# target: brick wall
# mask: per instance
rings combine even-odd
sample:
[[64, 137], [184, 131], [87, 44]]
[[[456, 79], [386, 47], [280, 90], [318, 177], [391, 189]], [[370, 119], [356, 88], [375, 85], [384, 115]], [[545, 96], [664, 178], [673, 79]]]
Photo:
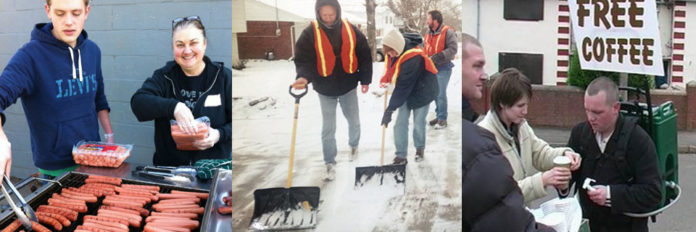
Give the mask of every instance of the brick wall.
[[[166, 61], [173, 60], [171, 45], [171, 22], [174, 18], [193, 15], [200, 16], [206, 29], [208, 40], [206, 55], [214, 60], [224, 62], [228, 68], [231, 63], [232, 31], [231, 0], [218, 1], [152, 0], [116, 0], [104, 1], [96, 0], [91, 2], [91, 9], [85, 27], [90, 39], [100, 46], [102, 53], [102, 64], [106, 95], [112, 110], [110, 114], [115, 134], [116, 142], [134, 144], [134, 150], [128, 162], [150, 164], [154, 150], [153, 133], [153, 122], [138, 122], [131, 111], [129, 102], [132, 95], [152, 73], [156, 69], [164, 65]], [[12, 55], [25, 43], [29, 41], [31, 28], [37, 23], [49, 21], [44, 10], [44, 0], [0, 0], [0, 16], [4, 23], [0, 30], [0, 70], [4, 69]], [[13, 160], [12, 175], [23, 178], [37, 171], [33, 164], [27, 124], [20, 101], [6, 109], [7, 123], [3, 126], [12, 144]]]
[[[292, 39], [291, 27], [295, 24], [292, 22], [279, 22], [278, 25], [281, 31], [281, 35], [276, 37], [276, 23], [267, 21], [247, 21], [247, 33], [238, 33], [239, 55], [241, 59], [265, 59], [265, 53], [269, 50], [273, 50], [275, 54], [275, 59], [288, 59], [293, 56], [292, 51], [292, 47], [297, 38]], [[305, 28], [299, 28], [300, 31]]]
[[[549, 86], [533, 85], [533, 96], [528, 109], [528, 114], [526, 118], [532, 126], [545, 126], [570, 128], [582, 121], [586, 120], [583, 105], [584, 92], [578, 88], [570, 86]], [[687, 86], [687, 91], [651, 90], [652, 105], [658, 105], [667, 101], [672, 101], [677, 111], [677, 124], [679, 130], [692, 130], [696, 129], [696, 82]], [[472, 106], [477, 112], [482, 113], [486, 111], [490, 108], [488, 103], [489, 99], [488, 88], [484, 88], [484, 98], [471, 102]]]

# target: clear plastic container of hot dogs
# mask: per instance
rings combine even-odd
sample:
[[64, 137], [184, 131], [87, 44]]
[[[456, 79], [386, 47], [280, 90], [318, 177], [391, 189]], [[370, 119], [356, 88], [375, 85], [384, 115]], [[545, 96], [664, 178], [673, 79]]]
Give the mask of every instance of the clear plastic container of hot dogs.
[[203, 139], [208, 136], [208, 132], [210, 125], [210, 120], [207, 116], [203, 116], [195, 119], [195, 125], [198, 129], [198, 132], [194, 134], [187, 134], [179, 128], [177, 121], [173, 120], [170, 121], [171, 129], [171, 134], [173, 139], [176, 144], [178, 150], [199, 150], [192, 145], [195, 141]]
[[74, 145], [72, 151], [74, 160], [77, 164], [98, 167], [119, 167], [130, 155], [133, 148], [133, 144], [116, 144], [93, 141], [81, 141]]

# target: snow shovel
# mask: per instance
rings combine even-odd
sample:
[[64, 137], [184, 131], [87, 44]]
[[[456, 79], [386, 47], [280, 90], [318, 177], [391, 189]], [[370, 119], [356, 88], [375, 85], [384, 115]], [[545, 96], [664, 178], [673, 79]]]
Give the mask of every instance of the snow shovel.
[[281, 230], [304, 229], [314, 228], [317, 223], [317, 208], [319, 203], [320, 187], [292, 187], [292, 176], [294, 156], [296, 132], [300, 98], [307, 93], [308, 89], [298, 95], [294, 94], [290, 86], [290, 93], [295, 99], [295, 105], [292, 138], [289, 160], [288, 180], [285, 187], [262, 189], [258, 189], [254, 191], [254, 196], [255, 202], [254, 211], [250, 225], [250, 229], [255, 230]]
[[[405, 164], [401, 165], [384, 165], [384, 156], [385, 142], [386, 126], [382, 125], [381, 157], [379, 166], [356, 167], [356, 175], [354, 187], [356, 190], [370, 186], [392, 185], [394, 186], [405, 185], [405, 173], [406, 169]], [[384, 98], [384, 108], [386, 111], [387, 103], [387, 98], [388, 94], [385, 91]]]

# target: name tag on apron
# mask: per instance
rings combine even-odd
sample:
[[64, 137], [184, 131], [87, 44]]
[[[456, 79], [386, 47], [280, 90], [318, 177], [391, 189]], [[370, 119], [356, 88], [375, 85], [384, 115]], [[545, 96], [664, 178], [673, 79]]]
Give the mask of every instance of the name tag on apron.
[[204, 103], [204, 107], [214, 107], [219, 106], [221, 105], [221, 101], [220, 94], [215, 94], [217, 95], [208, 95]]

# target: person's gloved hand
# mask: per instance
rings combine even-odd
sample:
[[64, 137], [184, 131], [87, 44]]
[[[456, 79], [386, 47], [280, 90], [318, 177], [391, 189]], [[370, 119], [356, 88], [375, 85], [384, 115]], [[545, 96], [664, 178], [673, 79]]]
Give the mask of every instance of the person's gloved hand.
[[193, 143], [193, 146], [200, 150], [205, 150], [212, 147], [219, 141], [220, 135], [219, 130], [215, 129], [211, 127], [208, 132], [208, 136], [202, 140], [198, 140]]
[[291, 84], [292, 87], [299, 90], [300, 89], [304, 89], [308, 83], [308, 80], [306, 78], [302, 77], [299, 78], [295, 80], [296, 81]]
[[192, 135], [198, 133], [198, 128], [193, 115], [190, 109], [183, 103], [179, 102], [176, 106], [174, 110], [174, 117], [178, 124], [179, 128], [187, 134]]
[[[11, 143], [5, 138], [1, 139], [0, 140], [0, 174], [4, 174], [5, 175], [10, 176], [10, 171], [12, 164]], [[1, 179], [0, 179], [1, 182], [3, 180]]]
[[362, 93], [367, 93], [369, 89], [369, 85], [361, 85], [361, 89]]
[[109, 143], [113, 143], [111, 144], [115, 143], [114, 133], [105, 133], [104, 136], [106, 142]]
[[389, 122], [391, 121], [391, 119], [393, 111], [390, 111], [388, 110], [384, 112], [381, 123], [384, 127], [387, 127]]
[[393, 84], [391, 83], [380, 83], [380, 88], [384, 88], [386, 90], [384, 91], [393, 92], [394, 88], [395, 88]]

